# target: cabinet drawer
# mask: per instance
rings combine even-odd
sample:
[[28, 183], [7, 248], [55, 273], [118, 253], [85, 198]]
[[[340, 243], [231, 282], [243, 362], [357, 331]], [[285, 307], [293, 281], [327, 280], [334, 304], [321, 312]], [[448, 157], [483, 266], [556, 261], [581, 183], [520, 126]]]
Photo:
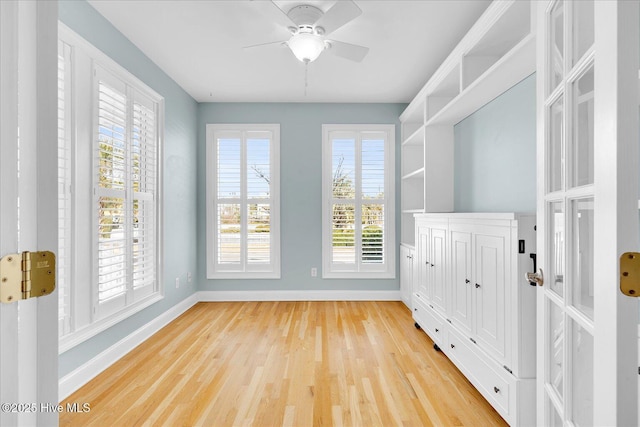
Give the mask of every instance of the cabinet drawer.
[[489, 357], [484, 354], [481, 350], [466, 337], [459, 335], [456, 331], [450, 330], [448, 336], [449, 341], [447, 346], [444, 348], [445, 352], [450, 358], [481, 393], [506, 420], [510, 420], [510, 399], [509, 394], [515, 391], [515, 377], [512, 382], [496, 371], [494, 365], [488, 361]]
[[436, 314], [434, 309], [429, 306], [429, 303], [420, 297], [414, 296], [413, 302], [414, 312], [414, 318], [421, 327], [434, 342], [440, 346], [444, 345], [446, 342], [446, 332], [443, 319], [437, 314]]

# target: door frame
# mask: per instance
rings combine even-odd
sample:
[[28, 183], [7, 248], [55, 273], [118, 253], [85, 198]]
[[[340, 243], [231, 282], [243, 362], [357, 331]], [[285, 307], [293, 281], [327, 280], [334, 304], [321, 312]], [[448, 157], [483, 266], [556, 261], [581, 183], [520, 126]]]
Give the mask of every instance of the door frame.
[[[57, 134], [57, 0], [30, 2], [17, 0], [2, 0], [0, 4], [0, 184], [2, 191], [0, 202], [0, 256], [27, 250], [31, 251], [46, 250], [57, 252], [57, 159]], [[49, 295], [9, 304], [0, 304], [0, 402], [14, 406], [0, 412], [0, 425], [58, 425], [58, 412], [53, 409], [58, 406], [58, 290]]]
[[[595, 43], [597, 65], [601, 71], [596, 71], [595, 91], [600, 93], [602, 103], [595, 102], [595, 116], [604, 118], [595, 125], [595, 192], [596, 202], [617, 209], [595, 210], [595, 224], [606, 224], [595, 228], [594, 238], [596, 261], [599, 251], [604, 254], [595, 268], [594, 283], [607, 285], [594, 287], [595, 313], [609, 313], [596, 323], [594, 338], [594, 361], [613, 359], [612, 348], [615, 352], [616, 364], [594, 363], [595, 392], [594, 400], [601, 406], [594, 413], [594, 424], [638, 425], [638, 357], [637, 350], [638, 300], [621, 294], [619, 287], [619, 257], [626, 251], [640, 251], [638, 210], [640, 141], [638, 109], [638, 79], [640, 40], [639, 28], [640, 10], [638, 1], [597, 1], [595, 5], [596, 38]], [[603, 147], [598, 148], [598, 141], [617, 141], [617, 150]], [[606, 29], [617, 28], [617, 31], [602, 31], [599, 38], [597, 28]]]

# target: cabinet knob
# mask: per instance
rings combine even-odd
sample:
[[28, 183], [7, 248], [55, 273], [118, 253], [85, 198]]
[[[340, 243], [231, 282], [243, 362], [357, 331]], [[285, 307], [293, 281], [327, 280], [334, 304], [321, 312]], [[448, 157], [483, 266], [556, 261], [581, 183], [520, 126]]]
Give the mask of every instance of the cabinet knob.
[[436, 332], [440, 332], [440, 329], [436, 328]]
[[434, 264], [430, 264], [431, 267], [434, 267]]
[[494, 386], [494, 391], [495, 393], [499, 393], [500, 391], [500, 389], [499, 388]]
[[455, 347], [455, 345], [454, 344], [450, 344], [450, 346], [453, 350]]
[[465, 283], [468, 284], [470, 283], [470, 280], [469, 279], [465, 279]]
[[479, 288], [482, 286], [480, 284], [476, 283], [475, 286], [475, 288]]

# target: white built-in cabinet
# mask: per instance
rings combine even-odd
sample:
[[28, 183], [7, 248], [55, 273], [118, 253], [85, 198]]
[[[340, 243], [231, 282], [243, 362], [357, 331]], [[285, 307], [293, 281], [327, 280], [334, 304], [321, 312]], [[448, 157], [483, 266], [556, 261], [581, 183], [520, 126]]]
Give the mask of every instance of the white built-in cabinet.
[[412, 305], [412, 301], [414, 278], [414, 262], [415, 250], [413, 246], [402, 244], [400, 246], [400, 287], [402, 300], [410, 309]]
[[442, 350], [507, 422], [513, 425], [535, 425], [536, 289], [525, 280], [525, 271], [533, 271], [533, 259], [530, 254], [535, 253], [535, 216], [510, 213], [463, 213], [437, 214], [416, 214], [416, 246], [413, 311], [416, 326], [422, 328], [434, 341], [436, 350]]
[[[531, 13], [531, 2], [524, 0], [496, 0], [487, 9], [429, 80], [402, 114], [401, 171], [401, 252], [414, 247], [413, 264], [401, 263], [400, 279], [403, 296], [410, 287], [414, 294], [410, 302], [403, 298], [412, 311], [416, 324], [421, 327], [507, 421], [514, 426], [535, 424], [536, 395], [535, 390], [535, 288], [524, 281], [525, 271], [534, 271], [530, 253], [534, 253], [534, 217], [514, 214], [450, 213], [454, 211], [454, 125], [462, 120], [534, 72], [536, 63], [535, 14]], [[520, 253], [520, 240], [524, 240], [525, 253]]]
[[434, 221], [434, 222], [417, 225], [417, 257], [416, 266], [417, 276], [413, 279], [417, 281], [417, 295], [423, 295], [428, 298], [433, 308], [444, 314], [446, 311], [445, 301], [446, 301], [444, 281], [445, 277], [446, 235], [446, 221], [441, 223]]

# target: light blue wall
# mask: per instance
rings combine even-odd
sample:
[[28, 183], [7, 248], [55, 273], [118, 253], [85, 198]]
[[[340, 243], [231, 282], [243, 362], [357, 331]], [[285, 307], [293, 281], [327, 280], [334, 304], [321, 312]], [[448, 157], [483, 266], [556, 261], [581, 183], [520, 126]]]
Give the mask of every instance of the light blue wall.
[[[396, 142], [400, 141], [399, 116], [407, 104], [346, 104], [268, 103], [200, 103], [198, 122], [198, 192], [201, 196], [198, 203], [198, 228], [199, 232], [198, 251], [198, 277], [201, 290], [337, 290], [399, 290], [399, 279], [349, 280], [330, 280], [321, 278], [322, 259], [321, 236], [321, 183], [322, 141], [321, 128], [322, 124], [350, 123], [355, 124], [396, 124]], [[207, 123], [277, 123], [281, 125], [280, 159], [281, 177], [281, 239], [282, 269], [281, 280], [206, 280], [205, 163], [205, 132]], [[396, 153], [396, 177], [399, 177], [399, 149]], [[312, 278], [309, 271], [313, 267], [318, 267], [318, 277]], [[396, 188], [396, 213], [399, 208], [399, 184]]]
[[[186, 283], [186, 272], [197, 273], [197, 220], [196, 201], [198, 196], [196, 179], [197, 135], [197, 103], [169, 77], [84, 0], [60, 0], [59, 5], [59, 17], [61, 21], [117, 62], [165, 98], [165, 139], [163, 149], [164, 182], [162, 207], [164, 224], [163, 261], [161, 266], [165, 291], [164, 299], [59, 356], [59, 376], [62, 377], [167, 310], [196, 291], [195, 281], [191, 284]], [[175, 277], [180, 277], [182, 284], [179, 290], [175, 288]]]
[[535, 74], [525, 79], [497, 98], [457, 124], [454, 129], [455, 139], [454, 164], [454, 209], [458, 212], [536, 212], [536, 128], [535, 105]]
[[[400, 130], [398, 118], [406, 105], [402, 104], [198, 104], [180, 87], [84, 0], [60, 0], [59, 17], [62, 22], [163, 96], [165, 100], [165, 136], [163, 157], [164, 167], [163, 193], [164, 249], [162, 268], [165, 296], [163, 300], [60, 355], [59, 376], [63, 377], [198, 290], [292, 290], [315, 289], [394, 290], [399, 289], [398, 279], [378, 280], [325, 280], [310, 277], [310, 267], [321, 269], [321, 213], [320, 209], [321, 187], [321, 124], [326, 123], [391, 123], [397, 126], [397, 141]], [[281, 123], [282, 279], [258, 281], [210, 281], [205, 277], [205, 163], [205, 127], [207, 123], [234, 123]], [[186, 272], [194, 272], [193, 284], [186, 283]], [[180, 277], [182, 285], [180, 289], [175, 288], [175, 277]], [[396, 175], [400, 172], [398, 154], [396, 160]], [[399, 207], [399, 188], [397, 188], [396, 211]]]
[[[64, 376], [158, 316], [197, 290], [398, 290], [398, 279], [357, 280], [326, 280], [321, 278], [321, 125], [327, 123], [388, 123], [396, 125], [396, 142], [400, 141], [399, 116], [406, 104], [210, 103], [198, 104], [180, 87], [84, 0], [60, 0], [59, 15], [61, 21], [147, 84], [165, 98], [164, 187], [163, 192], [164, 250], [162, 268], [165, 296], [163, 300], [59, 356], [59, 376]], [[205, 133], [206, 123], [279, 123], [281, 127], [281, 213], [282, 278], [277, 280], [206, 280]], [[535, 79], [530, 77], [457, 125], [455, 129], [455, 208], [459, 211], [535, 211]], [[396, 144], [396, 213], [400, 205], [399, 179], [400, 165], [399, 144]], [[318, 267], [320, 277], [310, 278], [311, 267]], [[186, 283], [186, 272], [194, 272], [194, 283]], [[181, 278], [182, 288], [175, 289], [175, 277]]]

